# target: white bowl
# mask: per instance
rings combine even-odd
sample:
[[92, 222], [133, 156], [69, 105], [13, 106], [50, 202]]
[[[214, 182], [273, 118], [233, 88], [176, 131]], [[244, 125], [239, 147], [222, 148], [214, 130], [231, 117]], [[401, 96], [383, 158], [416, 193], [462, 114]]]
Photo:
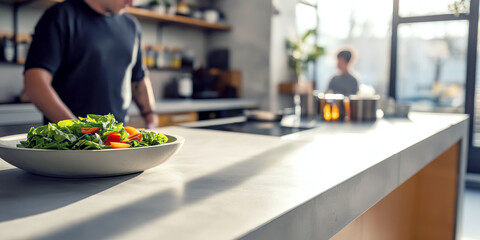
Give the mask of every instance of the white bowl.
[[156, 166], [166, 161], [177, 152], [178, 152], [185, 140], [183, 137], [170, 135], [166, 135], [169, 139], [166, 144], [137, 148], [117, 149], [89, 150], [59, 150], [41, 149], [21, 148], [15, 147], [19, 142], [26, 139], [26, 134], [19, 134], [0, 138], [0, 158], [16, 167], [35, 174], [55, 177], [76, 178], [102, 177], [129, 174], [143, 171]]

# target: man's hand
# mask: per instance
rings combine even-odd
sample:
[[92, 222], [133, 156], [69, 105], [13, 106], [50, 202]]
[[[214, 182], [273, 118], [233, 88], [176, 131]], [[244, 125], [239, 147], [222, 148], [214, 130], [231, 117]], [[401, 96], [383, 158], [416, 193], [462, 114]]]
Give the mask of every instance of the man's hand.
[[157, 128], [159, 123], [158, 115], [153, 113], [150, 113], [146, 115], [145, 114], [144, 119], [146, 124], [146, 128], [149, 129]]

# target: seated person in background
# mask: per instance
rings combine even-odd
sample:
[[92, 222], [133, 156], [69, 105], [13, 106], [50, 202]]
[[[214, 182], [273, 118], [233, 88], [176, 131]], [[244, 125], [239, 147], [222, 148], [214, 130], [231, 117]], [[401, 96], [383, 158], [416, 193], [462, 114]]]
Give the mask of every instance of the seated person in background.
[[337, 63], [337, 67], [341, 73], [338, 75], [333, 77], [329, 83], [327, 92], [332, 92], [345, 95], [346, 96], [352, 95], [357, 93], [359, 89], [359, 85], [357, 80], [349, 71], [351, 66], [352, 52], [347, 50], [343, 50], [338, 53], [337, 58], [338, 62]]

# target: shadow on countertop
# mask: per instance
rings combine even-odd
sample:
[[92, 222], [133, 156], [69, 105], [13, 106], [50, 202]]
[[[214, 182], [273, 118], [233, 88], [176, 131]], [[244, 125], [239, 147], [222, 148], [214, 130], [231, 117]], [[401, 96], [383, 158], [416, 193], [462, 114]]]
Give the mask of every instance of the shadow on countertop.
[[[297, 144], [292, 144], [288, 146], [278, 147], [254, 156], [206, 175], [191, 180], [185, 183], [181, 195], [172, 188], [160, 191], [148, 197], [136, 201], [94, 217], [90, 218], [86, 221], [79, 222], [62, 229], [57, 230], [42, 236], [37, 236], [35, 239], [104, 239], [119, 235], [146, 224], [155, 219], [161, 218], [179, 209], [193, 204], [216, 195], [229, 190], [262, 172], [279, 162], [282, 161], [286, 154], [297, 151]], [[70, 184], [76, 183], [66, 183], [64, 188], [68, 188]], [[245, 169], [248, 169], [249, 174], [245, 175]], [[216, 186], [213, 190], [210, 186]]]
[[0, 170], [0, 223], [3, 222], [43, 213], [64, 207], [108, 189], [123, 182], [135, 177], [141, 173], [139, 173], [115, 177], [84, 179], [70, 179], [46, 177], [31, 174], [17, 168]]

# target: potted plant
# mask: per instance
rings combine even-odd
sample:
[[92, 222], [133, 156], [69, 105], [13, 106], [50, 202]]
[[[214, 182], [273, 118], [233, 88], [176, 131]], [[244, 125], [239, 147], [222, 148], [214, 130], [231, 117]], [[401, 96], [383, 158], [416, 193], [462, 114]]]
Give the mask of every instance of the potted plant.
[[317, 58], [325, 54], [324, 48], [316, 44], [312, 38], [317, 34], [315, 29], [308, 30], [299, 40], [286, 39], [286, 46], [288, 57], [289, 62], [289, 66], [294, 70], [297, 80], [303, 80], [304, 74], [308, 68], [308, 64], [315, 62]]
[[286, 46], [288, 56], [289, 66], [294, 70], [296, 78], [296, 82], [294, 86], [294, 96], [293, 100], [294, 104], [294, 114], [295, 116], [294, 125], [300, 125], [300, 116], [302, 112], [312, 116], [313, 112], [313, 94], [307, 94], [307, 108], [302, 111], [301, 102], [301, 98], [300, 96], [301, 92], [305, 93], [305, 91], [313, 91], [313, 84], [309, 84], [306, 80], [305, 74], [307, 70], [309, 63], [313, 63], [321, 56], [325, 54], [325, 49], [315, 43], [316, 29], [310, 29], [298, 40], [287, 39]]

